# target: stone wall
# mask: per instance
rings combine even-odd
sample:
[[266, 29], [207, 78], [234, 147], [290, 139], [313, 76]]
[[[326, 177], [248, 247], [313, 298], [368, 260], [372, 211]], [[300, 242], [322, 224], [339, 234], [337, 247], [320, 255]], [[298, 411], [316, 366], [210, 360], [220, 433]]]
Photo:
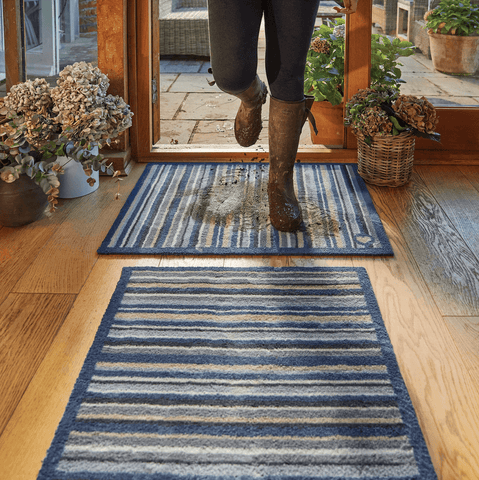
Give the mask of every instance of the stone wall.
[[96, 9], [97, 5], [97, 0], [79, 0], [80, 18], [80, 37], [87, 37], [96, 35], [97, 31], [97, 13]]

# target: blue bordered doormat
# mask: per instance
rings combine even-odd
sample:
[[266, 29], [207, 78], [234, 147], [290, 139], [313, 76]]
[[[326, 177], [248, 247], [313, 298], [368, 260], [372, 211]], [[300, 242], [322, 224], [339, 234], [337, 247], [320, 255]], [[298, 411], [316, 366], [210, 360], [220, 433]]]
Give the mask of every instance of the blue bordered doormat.
[[38, 480], [140, 480], [165, 479], [177, 480], [266, 479], [272, 480], [355, 479], [436, 480], [436, 476], [365, 268], [224, 268], [166, 268], [136, 267], [123, 269], [119, 283], [107, 309], [39, 475]]
[[365, 184], [357, 172], [357, 164], [295, 164], [295, 187], [303, 214], [304, 221], [300, 231], [295, 233], [278, 232], [270, 223], [267, 189], [269, 165], [258, 163], [154, 163], [147, 166], [98, 251], [101, 254], [241, 255], [392, 255], [393, 251]]

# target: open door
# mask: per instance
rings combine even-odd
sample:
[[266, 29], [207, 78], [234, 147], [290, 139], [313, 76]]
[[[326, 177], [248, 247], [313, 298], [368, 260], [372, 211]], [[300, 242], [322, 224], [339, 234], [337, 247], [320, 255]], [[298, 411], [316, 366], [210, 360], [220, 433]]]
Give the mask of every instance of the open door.
[[[193, 145], [184, 145], [177, 149], [171, 146], [154, 145], [159, 137], [159, 102], [154, 102], [161, 94], [159, 79], [159, 11], [158, 0], [128, 0], [136, 6], [136, 43], [137, 61], [136, 65], [137, 87], [133, 93], [138, 101], [134, 119], [138, 126], [138, 142], [132, 144], [132, 153], [140, 161], [161, 161], [185, 159], [199, 161], [206, 159], [252, 159], [260, 157], [267, 157], [267, 152], [260, 154], [253, 149], [231, 148], [224, 147], [212, 149], [209, 145], [197, 147]], [[440, 121], [438, 129], [442, 138], [441, 145], [422, 138], [416, 140], [416, 158], [418, 163], [477, 163], [477, 151], [479, 151], [479, 137], [476, 133], [479, 122], [479, 107], [459, 106], [444, 107], [437, 105]], [[369, 84], [371, 65], [372, 2], [359, 2], [357, 12], [348, 19], [346, 28], [347, 36], [345, 72], [347, 72], [345, 91], [346, 102], [359, 88], [366, 88]], [[348, 128], [345, 148], [331, 150], [314, 146], [298, 150], [298, 158], [319, 161], [356, 161], [356, 140]]]

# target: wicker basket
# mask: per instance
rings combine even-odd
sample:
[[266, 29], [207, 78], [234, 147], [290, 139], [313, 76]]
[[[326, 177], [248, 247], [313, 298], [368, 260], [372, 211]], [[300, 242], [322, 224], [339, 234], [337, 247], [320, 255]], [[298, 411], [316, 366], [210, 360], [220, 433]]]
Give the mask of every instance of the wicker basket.
[[403, 132], [396, 136], [377, 136], [373, 137], [371, 146], [366, 143], [363, 135], [359, 132], [357, 135], [358, 145], [358, 173], [366, 182], [374, 185], [396, 187], [406, 184], [410, 179], [412, 172], [414, 156], [415, 142], [415, 137], [409, 132]]

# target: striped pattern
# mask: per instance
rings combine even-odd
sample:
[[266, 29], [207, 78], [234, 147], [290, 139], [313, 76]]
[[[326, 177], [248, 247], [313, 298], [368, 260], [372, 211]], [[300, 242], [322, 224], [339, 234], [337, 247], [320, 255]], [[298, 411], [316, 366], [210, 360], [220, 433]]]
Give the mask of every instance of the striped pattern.
[[402, 379], [364, 268], [268, 268], [246, 269], [212, 268], [125, 268], [76, 385], [66, 411], [38, 478], [42, 480], [91, 479], [99, 480], [130, 479], [302, 479], [436, 479], [409, 397]]
[[148, 165], [98, 252], [104, 254], [243, 254], [254, 255], [275, 254], [300, 255], [393, 255], [391, 247], [363, 180], [357, 175], [357, 165], [341, 164], [296, 164], [295, 185], [304, 218], [302, 230], [295, 233], [278, 232], [270, 223], [267, 188], [269, 166], [256, 163], [225, 164], [183, 163]]

